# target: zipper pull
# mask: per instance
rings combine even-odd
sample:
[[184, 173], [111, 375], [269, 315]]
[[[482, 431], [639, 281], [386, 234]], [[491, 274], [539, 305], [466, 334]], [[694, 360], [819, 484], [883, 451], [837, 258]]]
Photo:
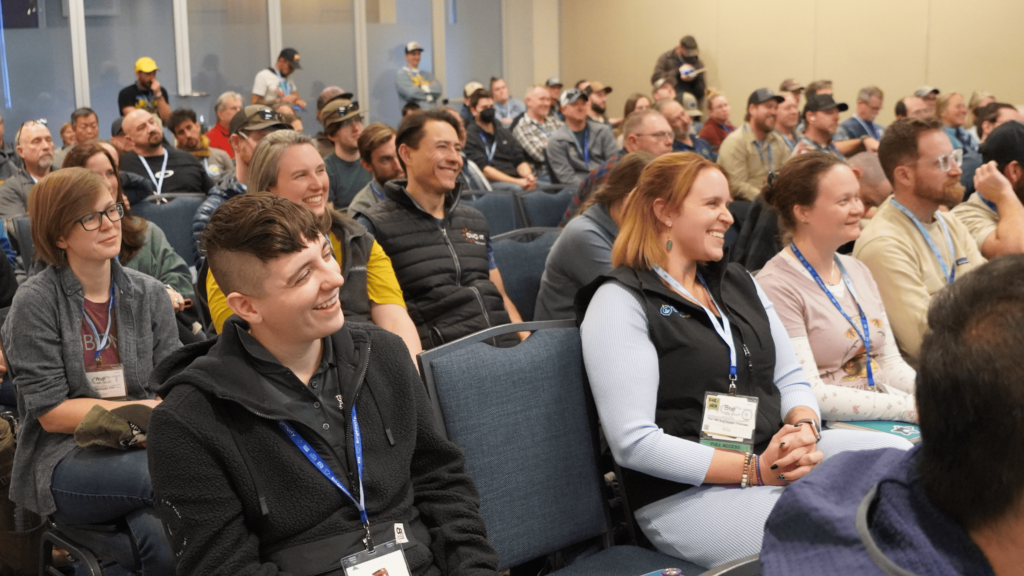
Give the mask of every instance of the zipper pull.
[[753, 373], [753, 366], [750, 352], [745, 342], [742, 346], [744, 354], [747, 360], [748, 369], [751, 374]]

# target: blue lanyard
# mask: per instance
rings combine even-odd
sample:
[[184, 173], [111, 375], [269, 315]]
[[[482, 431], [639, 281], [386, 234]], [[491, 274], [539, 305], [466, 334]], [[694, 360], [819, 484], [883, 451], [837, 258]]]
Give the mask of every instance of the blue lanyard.
[[866, 316], [857, 298], [852, 281], [838, 256], [834, 256], [834, 261], [840, 270], [843, 281], [852, 296], [857, 307], [863, 332], [859, 332], [855, 323], [846, 313], [816, 271], [805, 258], [794, 243], [790, 243], [791, 250], [836, 308], [853, 328], [864, 344], [866, 353], [867, 374], [869, 389], [874, 391], [875, 387], [871, 358], [871, 346], [869, 326]]
[[112, 311], [115, 298], [115, 288], [113, 282], [111, 282], [109, 303], [108, 304], [108, 319], [105, 331], [101, 339], [98, 328], [89, 316], [84, 306], [82, 307], [83, 316], [87, 324], [93, 333], [96, 346], [94, 360], [98, 365], [103, 350], [107, 349], [111, 345], [110, 336], [113, 315]]
[[283, 93], [287, 95], [291, 93], [291, 89], [288, 81], [283, 77], [281, 73], [278, 69], [274, 68], [274, 70], [278, 78], [279, 82], [279, 86]]
[[733, 129], [724, 124], [720, 123], [719, 122], [719, 126], [728, 134], [730, 134], [733, 130]]
[[[890, 198], [891, 204], [908, 217], [915, 225], [923, 237], [939, 263], [943, 273], [949, 283], [953, 283], [955, 279], [955, 262], [952, 267], [948, 266], [942, 254], [923, 225], [913, 213], [894, 198]], [[954, 245], [952, 241], [948, 226], [940, 212], [936, 211], [935, 215], [942, 229], [950, 255], [950, 258], [955, 260], [956, 255]]]
[[780, 134], [783, 138], [784, 142], [790, 150], [794, 149], [796, 144], [795, 140], [792, 140], [780, 132]]
[[709, 297], [722, 314], [720, 318], [707, 308], [675, 279], [659, 266], [655, 265], [653, 269], [659, 276], [675, 290], [689, 299], [698, 304], [703, 308], [716, 332], [729, 348], [730, 356], [730, 368], [729, 372], [730, 394], [734, 394], [737, 375], [736, 349], [731, 330], [731, 325], [725, 310], [716, 303], [701, 274], [697, 271], [697, 278], [708, 292]]
[[830, 142], [827, 148], [822, 146], [810, 139], [806, 137], [802, 138], [805, 143], [814, 148], [815, 151], [817, 151], [835, 156], [841, 159], [843, 158], [834, 145], [834, 143]]
[[278, 421], [279, 426], [314, 466], [346, 496], [351, 500], [359, 511], [362, 522], [369, 535], [369, 523], [365, 505], [365, 493], [363, 487], [363, 459], [360, 428], [359, 428], [355, 406], [353, 405], [351, 418], [358, 475], [360, 495], [358, 501], [338, 479], [328, 465], [319, 455], [294, 429], [287, 421]]
[[494, 140], [488, 150], [487, 145], [486, 139], [482, 132], [477, 133], [482, 140], [484, 145], [484, 149], [487, 156], [489, 165], [493, 164], [493, 158], [496, 150], [497, 142], [497, 133], [494, 134]]
[[874, 126], [875, 126], [874, 122], [866, 122], [859, 117], [855, 115], [854, 117], [865, 129], [868, 133], [869, 132], [877, 141], [879, 138], [878, 134]]
[[992, 202], [986, 199], [977, 192], [975, 192], [979, 197], [980, 200], [994, 212], [998, 214], [998, 210], [996, 205]]
[[[772, 172], [773, 162], [773, 153], [770, 145], [768, 142], [766, 136], [765, 142], [758, 142], [755, 137], [754, 144], [763, 166], [765, 163], [763, 149], [767, 147], [768, 157], [768, 161], [765, 167], [768, 172]], [[743, 130], [749, 133], [749, 129], [747, 125], [745, 125]]]
[[583, 157], [585, 165], [589, 168], [589, 148], [588, 144], [589, 140], [589, 124], [584, 130], [584, 137], [583, 148], [581, 151], [579, 148], [579, 143], [574, 134], [573, 137], [573, 142], [576, 147]]
[[374, 181], [371, 180], [370, 185], [371, 190], [375, 195], [378, 199], [383, 200], [385, 197], [382, 191], [378, 189]]
[[139, 157], [151, 180], [156, 187], [156, 194], [162, 194], [162, 187], [166, 173], [169, 154], [165, 148], [159, 181], [155, 176], [150, 167], [147, 160], [143, 157]]

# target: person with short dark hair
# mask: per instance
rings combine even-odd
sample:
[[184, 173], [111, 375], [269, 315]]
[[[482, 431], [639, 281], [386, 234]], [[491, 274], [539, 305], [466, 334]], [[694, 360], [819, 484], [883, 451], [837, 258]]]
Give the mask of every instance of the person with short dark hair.
[[[396, 135], [396, 150], [408, 180], [393, 180], [384, 186], [385, 199], [360, 214], [357, 221], [365, 225], [390, 258], [424, 350], [429, 349], [492, 326], [522, 321], [515, 307], [504, 291], [501, 274], [493, 260], [488, 223], [483, 214], [474, 208], [461, 204], [463, 185], [458, 179], [462, 164], [457, 121], [445, 110], [431, 110], [404, 118]], [[518, 340], [514, 334], [497, 338], [499, 345], [510, 346]]]
[[209, 142], [210, 147], [225, 151], [231, 159], [235, 159], [233, 149], [229, 141], [230, 137], [230, 123], [234, 116], [243, 106], [242, 96], [233, 90], [220, 94], [215, 103], [216, 123], [205, 134]]
[[498, 77], [492, 77], [490, 80], [490, 91], [494, 100], [494, 104], [496, 119], [500, 121], [503, 127], [512, 130], [512, 125], [514, 120], [526, 112], [526, 107], [523, 101], [510, 97], [509, 88], [504, 78]]
[[922, 118], [930, 116], [931, 112], [928, 106], [922, 98], [915, 96], [908, 96], [898, 101], [895, 108], [895, 115], [897, 119], [909, 117]]
[[384, 199], [384, 185], [392, 180], [404, 177], [404, 170], [399, 162], [395, 146], [396, 130], [384, 124], [375, 121], [364, 129], [358, 140], [360, 161], [365, 169], [374, 177], [364, 188], [357, 193], [348, 207], [347, 214], [353, 218], [373, 205]]
[[883, 104], [884, 93], [877, 86], [869, 86], [860, 90], [857, 97], [855, 114], [840, 124], [834, 138], [837, 148], [845, 158], [862, 151], [871, 152], [877, 152], [878, 143], [884, 133], [885, 127], [875, 122]]
[[[97, 142], [99, 138], [99, 133], [98, 118], [95, 112], [88, 107], [79, 108], [72, 112], [70, 122], [75, 134], [75, 145], [82, 144], [91, 144]], [[64, 161], [67, 155], [75, 146], [61, 148], [54, 153], [53, 164], [54, 169], [59, 169], [63, 167]]]
[[803, 135], [798, 128], [800, 121], [800, 113], [798, 103], [799, 98], [792, 90], [780, 93], [784, 100], [778, 106], [776, 117], [776, 130], [782, 138], [788, 149], [792, 152]]
[[261, 104], [273, 107], [279, 104], [286, 104], [296, 110], [305, 109], [306, 103], [299, 95], [296, 85], [290, 77], [295, 71], [301, 69], [300, 60], [300, 54], [293, 48], [284, 48], [280, 53], [274, 65], [262, 70], [256, 74], [251, 92], [251, 105]]
[[414, 102], [424, 109], [432, 109], [442, 104], [442, 88], [440, 84], [429, 71], [419, 69], [424, 49], [416, 41], [407, 43], [404, 50], [406, 65], [396, 71], [395, 84], [400, 103]]
[[[320, 227], [320, 219], [299, 204], [263, 191], [229, 199], [213, 216], [202, 238], [212, 273], [221, 279], [234, 314], [217, 340], [181, 350], [162, 364], [152, 378], [165, 402], [151, 415], [149, 447], [153, 484], [172, 537], [180, 574], [342, 574], [341, 559], [365, 551], [397, 553], [412, 575], [496, 574], [498, 558], [487, 539], [476, 489], [466, 473], [460, 448], [437, 432], [429, 399], [404, 343], [395, 335], [345, 316], [339, 302], [346, 283], [338, 257]], [[311, 144], [308, 152], [322, 162]]]
[[770, 173], [779, 170], [790, 157], [790, 150], [775, 129], [776, 117], [778, 106], [785, 99], [766, 87], [753, 91], [748, 98], [746, 121], [742, 128], [731, 133], [723, 140], [719, 149], [717, 161], [729, 175], [730, 189], [735, 200], [752, 201], [759, 195]]
[[591, 120], [589, 116], [589, 96], [583, 91], [576, 88], [564, 90], [560, 98], [562, 114], [565, 118], [565, 124], [549, 137], [546, 152], [553, 179], [570, 187], [578, 186], [593, 171], [617, 153], [614, 136], [608, 126]]
[[622, 118], [614, 119], [609, 119], [606, 114], [607, 110], [607, 95], [613, 91], [612, 87], [608, 86], [604, 86], [601, 82], [584, 80], [577, 83], [577, 88], [588, 95], [589, 103], [588, 113], [591, 120], [599, 123], [608, 125], [612, 127], [616, 127], [622, 122]]
[[174, 135], [177, 149], [189, 152], [201, 163], [209, 176], [215, 183], [234, 170], [234, 164], [228, 153], [221, 149], [212, 147], [209, 138], [201, 133], [201, 127], [194, 111], [190, 109], [179, 109], [174, 111], [167, 122], [167, 126]]
[[1024, 118], [1013, 104], [997, 102], [993, 102], [978, 109], [976, 119], [976, 126], [979, 142], [983, 144], [990, 133], [996, 128], [1010, 121], [1016, 121], [1021, 122]]
[[805, 125], [800, 143], [793, 150], [794, 156], [807, 151], [815, 151], [833, 155], [840, 159], [845, 159], [844, 155], [837, 149], [833, 140], [839, 125], [839, 113], [848, 110], [848, 105], [844, 103], [836, 103], [830, 94], [819, 94], [814, 96], [809, 95], [802, 114]]
[[523, 148], [508, 129], [503, 126], [497, 118], [492, 94], [485, 90], [478, 90], [470, 97], [470, 105], [475, 122], [467, 127], [466, 155], [480, 167], [493, 188], [511, 190], [533, 190], [537, 183]]
[[401, 114], [402, 118], [410, 114], [418, 112], [422, 110], [420, 105], [414, 101], [409, 101], [404, 104], [402, 108]]
[[25, 282], [18, 291], [1, 331], [9, 370], [13, 371], [21, 422], [9, 496], [18, 506], [70, 525], [127, 523], [145, 574], [171, 575], [175, 573], [175, 560], [154, 508], [157, 500], [153, 492], [143, 439], [131, 434], [118, 449], [76, 446], [76, 431], [83, 422], [126, 408], [144, 413], [161, 402], [149, 377], [155, 366], [180, 347], [173, 310], [163, 285], [150, 276], [122, 267], [117, 258], [121, 252], [123, 206], [115, 202], [104, 179], [82, 167], [62, 169], [39, 180], [28, 202], [35, 253], [48, 267]]
[[824, 79], [813, 81], [808, 84], [804, 92], [804, 96], [808, 100], [817, 95], [833, 95], [833, 82], [830, 80]]
[[697, 42], [692, 35], [683, 36], [678, 45], [659, 56], [650, 80], [653, 83], [662, 78], [671, 83], [677, 94], [688, 92], [696, 98], [699, 104], [703, 103], [705, 95], [706, 81], [703, 71], [705, 67], [699, 56], [699, 50]]
[[118, 108], [122, 117], [126, 116], [134, 110], [142, 109], [156, 115], [165, 123], [172, 112], [169, 102], [168, 91], [161, 85], [156, 76], [159, 69], [153, 59], [149, 57], [140, 57], [135, 64], [135, 70], [136, 82], [120, 91], [118, 98]]
[[1014, 254], [988, 263], [937, 293], [928, 313], [929, 330], [922, 343], [916, 389], [920, 418], [921, 443], [909, 452], [889, 450], [846, 454], [823, 463], [814, 473], [786, 490], [768, 517], [760, 559], [764, 576], [806, 576], [822, 574], [977, 574], [998, 575], [1019, 573], [1021, 562], [1020, 534], [1024, 533], [1024, 516], [1020, 504], [1024, 495], [1024, 478], [1016, 472], [1024, 452], [1024, 427], [1018, 413], [1024, 401], [1024, 366], [1019, 359], [1024, 343], [1024, 256]]
[[448, 112], [453, 119], [455, 123], [461, 148], [460, 152], [463, 162], [463, 166], [458, 178], [462, 181], [467, 190], [482, 190], [491, 191], [492, 187], [490, 182], [483, 173], [477, 164], [466, 155], [465, 149], [467, 138], [467, 131], [462, 119], [462, 115], [457, 111], [449, 106], [443, 109]]
[[44, 121], [29, 120], [22, 125], [15, 134], [14, 142], [17, 153], [22, 160], [24, 167], [16, 174], [0, 184], [0, 217], [8, 228], [10, 219], [27, 213], [29, 195], [34, 185], [42, 178], [51, 173], [54, 154], [54, 146], [50, 132]]
[[121, 155], [133, 151], [133, 147], [124, 134], [122, 117], [118, 117], [112, 122], [110, 143], [117, 151], [119, 155]]
[[330, 180], [330, 194], [327, 202], [339, 209], [346, 208], [358, 192], [371, 181], [373, 175], [362, 166], [358, 143], [359, 138], [363, 130], [362, 112], [358, 102], [346, 94], [331, 100], [320, 113], [324, 132], [334, 145], [333, 152], [324, 158]]
[[886, 176], [893, 185], [893, 195], [881, 205], [856, 242], [852, 255], [868, 266], [877, 284], [898, 345], [908, 363], [919, 368], [917, 360], [922, 338], [927, 329], [927, 310], [933, 295], [985, 261], [978, 249], [977, 243], [957, 217], [938, 211], [941, 206], [955, 206], [963, 198], [963, 187], [959, 184], [961, 153], [954, 150], [938, 119], [930, 117], [925, 119], [909, 118], [896, 121], [887, 128], [879, 147], [879, 159]]

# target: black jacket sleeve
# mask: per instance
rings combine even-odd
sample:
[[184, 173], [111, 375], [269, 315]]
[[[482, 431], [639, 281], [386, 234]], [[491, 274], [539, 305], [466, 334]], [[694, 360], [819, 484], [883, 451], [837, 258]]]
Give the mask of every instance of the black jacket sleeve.
[[486, 153], [483, 140], [480, 135], [480, 130], [475, 124], [467, 129], [467, 141], [464, 149], [467, 157], [479, 166], [481, 170], [485, 167], [490, 165]]

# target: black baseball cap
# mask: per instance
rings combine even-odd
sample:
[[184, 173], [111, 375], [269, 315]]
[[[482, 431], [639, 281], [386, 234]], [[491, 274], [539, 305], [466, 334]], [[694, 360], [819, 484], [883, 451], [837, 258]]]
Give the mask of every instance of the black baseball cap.
[[242, 130], [253, 131], [272, 129], [292, 129], [291, 125], [284, 121], [283, 116], [279, 113], [266, 106], [260, 105], [250, 105], [237, 112], [229, 124], [229, 135], [238, 133]]
[[117, 136], [123, 134], [123, 130], [122, 126], [123, 118], [119, 117], [113, 121], [111, 128], [111, 133], [112, 137]]
[[983, 162], [995, 161], [1001, 169], [1012, 162], [1017, 161], [1019, 165], [1024, 166], [1024, 124], [1017, 121], [1009, 121], [991, 131], [980, 148]]
[[299, 53], [295, 49], [291, 48], [284, 48], [279, 55], [279, 58], [283, 58], [291, 64], [294, 69], [301, 69], [301, 66], [299, 62], [300, 58]]
[[771, 100], [781, 103], [785, 100], [782, 96], [777, 95], [775, 92], [768, 88], [762, 88], [754, 91], [748, 98], [748, 106], [752, 104], [761, 104]]
[[836, 109], [840, 112], [846, 112], [849, 108], [846, 103], [836, 103], [831, 95], [827, 94], [818, 94], [808, 99], [803, 112], [805, 116], [807, 112], [816, 111], [824, 111]]
[[557, 87], [561, 88], [563, 85], [562, 81], [557, 77], [548, 78], [545, 84], [548, 87]]

